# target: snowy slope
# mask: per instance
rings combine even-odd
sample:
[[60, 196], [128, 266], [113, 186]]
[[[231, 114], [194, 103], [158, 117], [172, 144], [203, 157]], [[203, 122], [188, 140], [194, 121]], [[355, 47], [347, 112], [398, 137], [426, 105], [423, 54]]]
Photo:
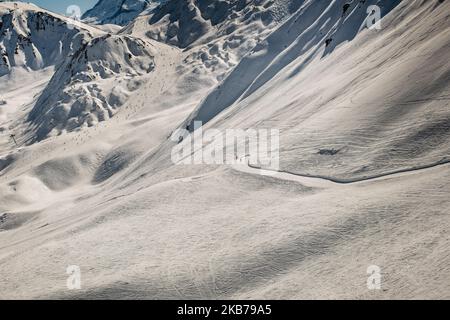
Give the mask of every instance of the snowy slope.
[[[450, 298], [449, 216], [449, 87], [450, 2], [434, 0], [382, 1], [304, 0], [190, 1], [171, 0], [164, 6], [140, 15], [117, 35], [96, 35], [60, 64], [53, 76], [50, 67], [32, 73], [16, 67], [0, 83], [0, 92], [8, 102], [0, 117], [0, 298], [165, 299], [385, 299]], [[175, 165], [170, 159], [174, 147], [182, 145], [171, 140], [171, 133], [195, 119], [204, 121], [204, 129], [267, 128], [280, 129], [281, 172], [266, 173], [245, 163], [233, 165]], [[373, 3], [381, 6], [383, 17], [381, 30], [366, 29], [367, 7]], [[68, 265], [80, 266], [82, 281], [80, 290], [67, 290]], [[381, 267], [381, 290], [368, 290], [368, 269], [372, 264]], [[24, 118], [32, 125], [23, 138], [18, 133]], [[98, 120], [111, 109], [115, 115], [107, 121]], [[8, 135], [17, 132], [20, 147]], [[49, 137], [40, 141], [36, 132]]]
[[[348, 180], [379, 175], [388, 170], [398, 170], [450, 160], [448, 97], [449, 87], [447, 51], [448, 47], [449, 25], [445, 10], [448, 4], [426, 4], [389, 1], [375, 1], [355, 2], [343, 16], [341, 9], [344, 1], [311, 2], [307, 5], [243, 59], [226, 80], [217, 87], [199, 106], [190, 119], [206, 122], [215, 119], [213, 125], [253, 127], [269, 125], [283, 130], [281, 150], [282, 169], [296, 173], [310, 174]], [[367, 6], [381, 2], [385, 14], [393, 8], [397, 10], [383, 21], [384, 27], [379, 31], [366, 29]], [[320, 150], [335, 150], [333, 156]], [[354, 39], [359, 31], [359, 37], [346, 46], [346, 42]], [[412, 24], [420, 19], [422, 23], [416, 27]], [[423, 43], [419, 40], [423, 38], [428, 40]], [[327, 39], [333, 39], [327, 46]], [[439, 29], [433, 25], [443, 25]]]
[[[315, 56], [325, 55], [345, 40], [351, 40], [361, 29], [367, 17], [367, 8], [378, 1], [353, 2], [352, 6], [343, 14], [344, 1], [321, 2], [307, 1], [286, 23], [268, 37], [256, 45], [253, 49], [240, 63], [230, 76], [210, 95], [199, 109], [193, 119], [206, 123], [213, 118], [220, 112], [240, 99], [244, 99], [256, 90], [286, 66], [298, 59], [304, 61], [302, 65], [306, 67]], [[386, 9], [387, 13], [401, 1], [381, 1], [382, 3], [389, 4]], [[333, 39], [332, 44], [326, 45], [328, 39]]]
[[123, 26], [129, 23], [144, 11], [151, 10], [161, 2], [160, 0], [99, 0], [97, 4], [91, 9], [86, 12], [82, 17], [83, 20], [88, 23], [101, 24], [114, 24]]

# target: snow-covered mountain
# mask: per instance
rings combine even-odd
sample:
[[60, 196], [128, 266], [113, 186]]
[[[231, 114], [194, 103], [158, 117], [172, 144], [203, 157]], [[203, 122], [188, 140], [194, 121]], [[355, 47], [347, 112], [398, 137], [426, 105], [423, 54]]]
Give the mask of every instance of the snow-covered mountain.
[[[186, 1], [170, 1], [160, 6], [151, 12], [148, 30], [148, 34], [151, 38], [184, 48], [188, 47], [196, 43], [208, 43], [212, 40], [232, 34], [239, 45], [239, 33], [242, 38], [252, 35], [244, 32], [254, 28], [260, 30], [271, 25], [275, 21], [279, 21], [289, 14], [297, 10], [303, 1], [256, 0], [242, 1], [230, 0], [214, 1], [188, 0]], [[227, 44], [232, 47], [231, 43]]]
[[180, 67], [186, 73], [195, 72], [195, 77], [214, 76], [220, 81], [227, 72], [232, 68], [252, 49], [291, 14], [301, 7], [304, 1], [292, 0], [254, 0], [244, 1], [228, 0], [214, 1], [189, 0], [185, 1], [168, 1], [141, 16], [126, 27], [122, 32], [142, 37], [146, 37], [185, 49], [186, 53], [183, 63]]
[[66, 18], [46, 11], [34, 6], [21, 3], [2, 3], [0, 9], [0, 76], [10, 73], [12, 67], [23, 67], [32, 70], [36, 70], [61, 63], [74, 49], [79, 47], [83, 41], [87, 41], [100, 33], [99, 31], [86, 25], [82, 25], [74, 24]]
[[146, 75], [154, 69], [154, 61], [155, 49], [147, 42], [128, 36], [113, 35], [92, 27], [40, 9], [31, 5], [6, 3], [0, 6], [0, 16], [2, 20], [0, 27], [0, 47], [2, 54], [2, 62], [0, 66], [1, 75], [7, 75], [15, 68], [24, 68], [30, 71], [36, 71], [51, 66], [55, 67], [55, 73], [26, 118], [31, 127], [27, 130], [30, 135], [26, 140], [30, 143], [66, 131], [76, 130], [86, 126], [92, 126], [113, 116], [119, 107], [124, 104], [128, 96], [140, 86], [141, 82], [138, 78]]
[[[2, 4], [2, 30], [15, 37], [0, 35], [7, 59], [0, 84], [0, 148], [0, 298], [167, 299], [379, 299], [450, 298], [449, 218], [450, 168], [450, 34], [450, 1], [436, 0], [171, 0], [141, 11], [128, 9], [140, 1], [101, 1], [94, 9], [97, 22], [127, 24], [117, 33], [114, 28], [79, 25], [67, 32], [65, 18], [28, 5]], [[250, 163], [253, 156], [248, 139], [236, 147], [236, 139], [213, 140], [232, 129], [278, 131], [279, 168]], [[67, 289], [67, 266], [78, 266], [83, 280], [79, 290]], [[231, 151], [232, 163], [206, 162], [212, 150], [216, 156]], [[381, 271], [380, 290], [370, 289], [370, 270]], [[194, 155], [199, 164], [178, 163], [172, 155], [181, 148], [184, 159]], [[202, 121], [201, 130], [192, 123]], [[19, 34], [31, 40], [20, 41]]]
[[107, 24], [126, 25], [135, 19], [138, 15], [147, 10], [151, 10], [165, 0], [99, 0], [97, 4], [91, 9], [86, 12], [82, 17], [83, 20], [88, 23], [101, 24]]
[[155, 67], [154, 60], [155, 50], [149, 43], [125, 36], [119, 36], [107, 34], [93, 39], [89, 42], [81, 44], [77, 51], [62, 63], [39, 98], [29, 115], [28, 120], [38, 129], [33, 134], [33, 141], [45, 138], [52, 132], [58, 134], [64, 131], [72, 131], [86, 126], [91, 127], [112, 117], [134, 91], [139, 88], [143, 80], [139, 78], [153, 71]]
[[[306, 68], [315, 56], [325, 56], [335, 49], [338, 45], [346, 41], [351, 41], [357, 34], [363, 30], [367, 19], [367, 9], [376, 3], [381, 4], [385, 15], [398, 5], [401, 1], [385, 1], [369, 0], [349, 2], [341, 1], [324, 2], [304, 1], [300, 10], [291, 16], [288, 21], [262, 41], [253, 45], [251, 52], [241, 60], [240, 64], [226, 80], [204, 101], [204, 105], [200, 106], [193, 117], [192, 121], [201, 121], [205, 123], [212, 119], [225, 109], [240, 99], [245, 99], [285, 67], [300, 58], [303, 62], [302, 67]], [[349, 5], [343, 10], [345, 4]]]

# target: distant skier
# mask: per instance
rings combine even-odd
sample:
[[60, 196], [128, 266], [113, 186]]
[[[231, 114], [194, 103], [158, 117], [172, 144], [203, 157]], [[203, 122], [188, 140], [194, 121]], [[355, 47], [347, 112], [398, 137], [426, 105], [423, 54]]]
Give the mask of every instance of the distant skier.
[[10, 134], [10, 138], [13, 140], [17, 147], [18, 147], [18, 144], [15, 138], [15, 134]]

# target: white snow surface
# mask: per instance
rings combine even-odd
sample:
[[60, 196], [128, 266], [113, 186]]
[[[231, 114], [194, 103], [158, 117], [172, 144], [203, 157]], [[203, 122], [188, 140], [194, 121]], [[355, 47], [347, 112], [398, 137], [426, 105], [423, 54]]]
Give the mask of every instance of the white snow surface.
[[[121, 299], [450, 299], [450, 185], [450, 106], [450, 2], [436, 0], [380, 1], [262, 0], [186, 1], [172, 0], [137, 17], [118, 34], [81, 24], [74, 32], [58, 31], [48, 44], [63, 40], [71, 50], [64, 56], [46, 54], [39, 60], [10, 59], [0, 82], [0, 150], [0, 299], [32, 298]], [[251, 129], [275, 128], [280, 130], [280, 171], [274, 172], [247, 165], [245, 155], [239, 165], [182, 165], [171, 162], [172, 148], [178, 145], [169, 138], [175, 130], [191, 124], [193, 120], [203, 120], [205, 129]], [[382, 6], [382, 30], [366, 29], [367, 7], [373, 4]], [[66, 268], [76, 264], [82, 272], [81, 290], [68, 290]], [[367, 267], [377, 265], [382, 271], [381, 290], [367, 289]], [[22, 3], [15, 20], [29, 19], [37, 12], [51, 20], [58, 16]], [[38, 32], [20, 23], [13, 24], [13, 34]], [[18, 56], [42, 44], [36, 35]], [[0, 12], [6, 17], [15, 5], [1, 3]], [[0, 32], [0, 45], [9, 43]]]

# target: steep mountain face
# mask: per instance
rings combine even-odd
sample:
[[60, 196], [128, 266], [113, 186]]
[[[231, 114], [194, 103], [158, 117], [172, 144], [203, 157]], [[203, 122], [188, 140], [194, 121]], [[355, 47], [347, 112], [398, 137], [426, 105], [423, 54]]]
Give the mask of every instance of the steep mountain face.
[[150, 10], [159, 4], [162, 0], [99, 0], [99, 2], [91, 9], [86, 12], [82, 17], [83, 20], [88, 23], [101, 24], [109, 24], [126, 25], [134, 19], [145, 10]]
[[32, 70], [38, 70], [50, 66], [59, 64], [70, 54], [79, 47], [83, 41], [88, 41], [101, 32], [87, 26], [73, 25], [64, 17], [53, 14], [34, 6], [22, 4], [3, 3], [0, 7], [0, 76], [10, 73], [12, 67], [22, 67]]
[[[310, 1], [264, 41], [253, 49], [232, 72], [198, 107], [186, 123], [192, 131], [192, 121], [200, 121], [211, 126], [245, 127], [250, 128], [268, 125], [281, 130], [280, 156], [282, 169], [294, 173], [320, 176], [343, 181], [381, 175], [388, 169], [392, 171], [444, 162], [450, 159], [450, 141], [448, 100], [450, 90], [448, 53], [449, 37], [448, 2], [434, 1], [355, 1], [343, 12], [344, 1]], [[380, 30], [367, 28], [368, 5], [379, 5], [383, 18]], [[420, 26], [413, 25], [420, 19]]]
[[0, 63], [0, 76], [9, 74], [14, 67], [32, 71], [36, 71], [51, 66], [55, 66], [55, 73], [45, 89], [39, 96], [26, 120], [32, 128], [27, 130], [30, 136], [27, 142], [31, 143], [46, 138], [49, 134], [54, 135], [79, 129], [86, 126], [91, 126], [111, 118], [126, 101], [131, 92], [135, 91], [143, 83], [138, 78], [146, 75], [154, 69], [154, 50], [149, 43], [126, 35], [113, 35], [82, 23], [76, 23], [64, 17], [56, 15], [28, 4], [5, 3], [0, 5], [1, 22], [0, 27], [0, 49], [2, 53], [2, 59]]
[[308, 66], [315, 56], [325, 56], [331, 52], [341, 43], [353, 40], [358, 33], [367, 28], [368, 8], [376, 3], [382, 10], [382, 17], [388, 13], [399, 4], [402, 0], [373, 0], [348, 2], [344, 0], [336, 0], [331, 2], [311, 1], [303, 1], [301, 9], [291, 16], [288, 21], [262, 41], [253, 47], [250, 53], [242, 59], [239, 65], [227, 79], [205, 101], [193, 117], [193, 121], [197, 120], [206, 123], [226, 108], [240, 99], [244, 99], [250, 95], [289, 64], [300, 58], [304, 61], [302, 67]]
[[152, 72], [155, 66], [154, 61], [155, 50], [149, 43], [126, 36], [106, 35], [95, 38], [87, 43], [83, 43], [77, 51], [62, 63], [30, 113], [28, 119], [38, 130], [33, 130], [34, 134], [33, 141], [44, 139], [49, 133], [58, 134], [64, 131], [72, 131], [86, 126], [91, 127], [112, 117], [127, 100], [130, 94], [139, 88], [143, 80], [138, 78]]

